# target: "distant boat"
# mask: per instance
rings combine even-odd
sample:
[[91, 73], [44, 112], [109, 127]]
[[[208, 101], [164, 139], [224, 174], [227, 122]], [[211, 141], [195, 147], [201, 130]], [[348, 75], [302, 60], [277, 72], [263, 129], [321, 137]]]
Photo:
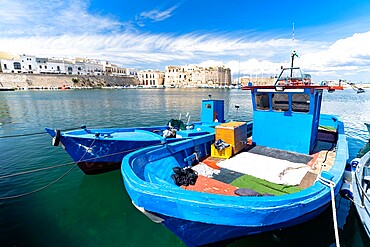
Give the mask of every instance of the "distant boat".
[[15, 88], [7, 87], [0, 87], [0, 91], [15, 91]]
[[193, 138], [196, 136], [214, 133], [214, 126], [224, 122], [224, 102], [220, 100], [203, 100], [202, 105], [203, 109], [202, 111], [201, 122], [184, 124], [180, 119], [172, 119], [168, 125], [148, 127], [122, 128], [90, 129], [83, 125], [80, 129], [65, 132], [61, 132], [57, 129], [44, 128], [53, 138], [53, 145], [57, 146], [60, 144], [78, 165], [83, 172], [89, 175], [102, 173], [114, 170], [120, 167], [123, 157], [129, 153], [148, 146], [161, 146], [170, 143]]
[[[245, 123], [231, 122], [216, 126], [216, 137], [213, 133], [159, 147], [150, 147], [136, 151], [126, 156], [122, 162], [121, 170], [125, 187], [135, 206], [153, 221], [162, 224], [174, 233], [188, 246], [209, 245], [244, 236], [290, 227], [313, 219], [325, 210], [330, 204], [335, 202], [335, 195], [339, 192], [348, 154], [348, 148], [343, 123], [339, 117], [320, 113], [323, 90], [331, 90], [330, 86], [319, 86], [305, 85], [304, 81], [292, 76], [293, 71], [300, 68], [285, 68], [277, 81], [283, 83], [272, 86], [251, 86], [242, 88], [251, 91], [254, 117], [252, 122]], [[283, 81], [283, 72], [288, 72]], [[282, 191], [287, 187], [293, 191]]]

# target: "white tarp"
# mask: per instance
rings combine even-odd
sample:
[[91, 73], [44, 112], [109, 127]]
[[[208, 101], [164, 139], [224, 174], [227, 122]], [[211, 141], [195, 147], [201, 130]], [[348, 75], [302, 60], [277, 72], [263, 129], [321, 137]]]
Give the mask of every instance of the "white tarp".
[[296, 163], [284, 160], [247, 152], [243, 152], [229, 159], [217, 163], [218, 166], [224, 168], [238, 172], [246, 174], [278, 184], [293, 185], [298, 185], [301, 181], [305, 175], [310, 169], [310, 167], [303, 163]]

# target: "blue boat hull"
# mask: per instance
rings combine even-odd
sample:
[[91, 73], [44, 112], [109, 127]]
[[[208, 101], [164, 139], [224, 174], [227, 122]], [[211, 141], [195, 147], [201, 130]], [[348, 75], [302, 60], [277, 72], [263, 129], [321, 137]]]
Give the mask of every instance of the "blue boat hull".
[[[198, 124], [194, 126], [199, 130], [189, 130], [177, 131], [184, 137], [176, 138], [170, 138], [164, 139], [161, 134], [168, 126], [133, 128], [107, 129], [91, 129], [88, 134], [85, 130], [76, 130], [63, 133], [58, 137], [62, 146], [85, 174], [90, 175], [98, 174], [118, 169], [120, 168], [122, 160], [127, 154], [142, 148], [180, 141], [195, 136], [206, 134], [210, 132], [214, 132], [214, 128], [208, 126], [212, 125], [204, 125]], [[45, 128], [46, 131], [54, 138], [57, 132], [53, 129]], [[95, 133], [99, 133], [98, 137]]]
[[[189, 246], [195, 246], [215, 243], [245, 236], [292, 226], [311, 220], [324, 211], [332, 200], [330, 186], [318, 180], [311, 186], [299, 192], [291, 194], [276, 196], [234, 196], [208, 193], [197, 191], [186, 190], [174, 184], [171, 177], [173, 167], [187, 167], [188, 156], [196, 152], [200, 159], [209, 155], [210, 136], [202, 136], [192, 140], [169, 144], [164, 147], [150, 147], [127, 155], [122, 162], [121, 170], [126, 189], [134, 204], [145, 214], [158, 216], [156, 221], [160, 222], [173, 232]], [[334, 195], [338, 193], [342, 184], [344, 170], [348, 155], [348, 147], [344, 132], [343, 123], [335, 117], [335, 122], [338, 126], [337, 154], [333, 165], [328, 174], [334, 185]]]
[[164, 220], [162, 224], [177, 236], [188, 246], [197, 246], [211, 244], [217, 244], [217, 242], [226, 243], [238, 238], [261, 233], [289, 227], [297, 225], [311, 220], [315, 218], [328, 208], [329, 204], [326, 204], [316, 210], [297, 218], [293, 221], [288, 222], [284, 222], [284, 224], [280, 224], [268, 226], [254, 227], [239, 227], [224, 225], [207, 224], [199, 222], [189, 221], [181, 219], [169, 217], [164, 215], [156, 214], [156, 215]]

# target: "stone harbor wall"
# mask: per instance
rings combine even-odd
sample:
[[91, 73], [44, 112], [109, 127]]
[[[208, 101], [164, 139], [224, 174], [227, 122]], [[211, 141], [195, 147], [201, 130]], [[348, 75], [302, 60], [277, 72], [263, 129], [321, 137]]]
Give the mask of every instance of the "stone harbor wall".
[[139, 81], [135, 78], [131, 77], [111, 76], [99, 76], [67, 75], [59, 75], [37, 74], [6, 74], [0, 73], [0, 88], [49, 88], [72, 87], [93, 87], [114, 86], [133, 85], [137, 85]]

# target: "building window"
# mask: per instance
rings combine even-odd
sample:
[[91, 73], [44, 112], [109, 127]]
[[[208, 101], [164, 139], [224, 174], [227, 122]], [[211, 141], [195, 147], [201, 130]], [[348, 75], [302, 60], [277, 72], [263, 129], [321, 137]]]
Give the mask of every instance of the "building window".
[[288, 94], [284, 94], [275, 93], [272, 97], [272, 107], [274, 111], [288, 111], [289, 109], [289, 99]]
[[270, 108], [269, 95], [265, 93], [266, 94], [258, 93], [255, 96], [256, 108], [259, 110], [269, 110]]
[[310, 108], [310, 95], [308, 94], [293, 94], [292, 97], [292, 111], [295, 112], [309, 112]]
[[40, 65], [39, 68], [42, 69], [42, 65]]
[[21, 64], [19, 62], [15, 62], [13, 63], [14, 69], [21, 69]]
[[47, 68], [46, 64], [45, 66], [44, 66], [46, 70]]
[[32, 71], [32, 66], [31, 65], [28, 66], [30, 71], [31, 69]]
[[4, 64], [4, 69], [7, 70], [7, 66], [8, 65]]

